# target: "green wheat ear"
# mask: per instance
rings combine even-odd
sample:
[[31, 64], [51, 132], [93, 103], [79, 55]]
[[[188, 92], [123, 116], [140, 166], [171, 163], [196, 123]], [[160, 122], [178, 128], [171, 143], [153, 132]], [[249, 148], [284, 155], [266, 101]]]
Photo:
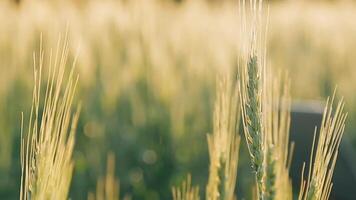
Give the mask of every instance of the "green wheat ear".
[[261, 92], [260, 79], [258, 65], [258, 56], [254, 54], [249, 57], [247, 64], [247, 76], [242, 79], [246, 81], [246, 86], [244, 90], [241, 90], [245, 93], [242, 94], [243, 100], [243, 116], [244, 130], [247, 143], [251, 159], [251, 165], [256, 177], [257, 189], [259, 198], [262, 199], [264, 195], [263, 193], [264, 175], [264, 153], [262, 131], [261, 133], [262, 128], [261, 117], [262, 117], [261, 108]]

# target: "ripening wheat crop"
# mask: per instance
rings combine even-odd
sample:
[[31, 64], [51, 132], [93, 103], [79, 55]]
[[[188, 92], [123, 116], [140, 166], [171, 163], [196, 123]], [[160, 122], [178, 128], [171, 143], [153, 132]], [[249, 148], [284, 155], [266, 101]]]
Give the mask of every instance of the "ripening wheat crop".
[[[241, 113], [243, 128], [248, 149], [250, 155], [251, 167], [255, 177], [256, 191], [257, 198], [261, 200], [293, 200], [292, 182], [289, 176], [289, 171], [294, 144], [289, 141], [289, 132], [291, 120], [290, 114], [291, 110], [290, 83], [287, 73], [277, 72], [267, 66], [266, 38], [268, 17], [265, 13], [263, 1], [252, 0], [248, 4], [243, 0], [239, 2], [240, 8], [240, 29], [242, 41], [241, 50], [242, 54], [239, 58], [239, 64], [236, 75], [232, 80], [228, 74], [219, 78], [214, 109], [213, 134], [208, 135], [208, 142], [210, 162], [209, 177], [205, 193], [208, 200], [230, 200], [235, 199], [235, 186], [237, 182], [237, 168], [240, 138], [238, 132]], [[320, 130], [318, 142], [311, 148], [317, 152], [312, 151], [308, 179], [302, 182], [299, 199], [308, 200], [314, 199], [321, 200], [328, 199], [332, 186], [332, 177], [335, 166], [338, 150], [345, 126], [346, 114], [343, 113], [344, 105], [342, 100], [338, 105], [335, 114], [332, 113], [333, 100], [326, 106]], [[174, 199], [188, 200], [193, 199], [200, 199], [195, 189], [191, 187], [191, 180], [189, 175], [188, 183], [183, 183], [182, 189], [173, 188], [173, 195]], [[246, 9], [249, 5], [250, 9]]]
[[[242, 118], [246, 141], [250, 156], [252, 169], [254, 173], [257, 187], [257, 198], [262, 200], [266, 199], [270, 200], [277, 199], [293, 199], [293, 192], [292, 185], [289, 175], [289, 170], [293, 147], [289, 140], [291, 99], [289, 94], [290, 82], [287, 75], [285, 79], [280, 73], [276, 73], [266, 65], [266, 37], [267, 27], [264, 23], [263, 19], [264, 15], [263, 1], [250, 1], [250, 20], [246, 20], [245, 0], [239, 4], [242, 5], [242, 24], [241, 29], [244, 34], [246, 34], [247, 44], [241, 46], [246, 54], [241, 57], [242, 63], [240, 68], [241, 76], [241, 86]], [[316, 155], [311, 154], [312, 161], [314, 158], [314, 163], [310, 164], [308, 181], [302, 183], [300, 198], [311, 199], [328, 199], [332, 185], [331, 181], [341, 139], [344, 129], [346, 116], [343, 112], [343, 101], [339, 103], [333, 118], [332, 115], [332, 100], [331, 105], [327, 105], [324, 115], [320, 130], [319, 141], [316, 148]]]
[[[0, 95], [12, 93], [2, 82], [16, 82], [14, 77], [27, 70], [28, 54], [37, 32], [45, 30], [45, 39], [41, 39], [39, 52], [33, 54], [33, 79], [32, 104], [28, 119], [22, 115], [21, 128], [21, 165], [20, 200], [63, 200], [72, 198], [69, 194], [79, 186], [89, 200], [108, 200], [129, 199], [131, 191], [136, 198], [161, 199], [161, 193], [172, 196], [173, 200], [236, 200], [239, 193], [239, 164], [247, 157], [250, 167], [242, 176], [253, 176], [252, 196], [260, 200], [291, 200], [299, 193], [298, 200], [325, 200], [329, 198], [333, 186], [332, 179], [345, 126], [347, 115], [344, 111], [344, 100], [339, 101], [335, 110], [333, 106], [335, 95], [327, 103], [320, 129], [316, 128], [309, 166], [303, 168], [300, 190], [293, 188], [290, 171], [294, 145], [290, 138], [292, 86], [289, 73], [272, 64], [291, 59], [281, 50], [272, 52], [274, 63], [268, 53], [269, 11], [263, 0], [239, 0], [237, 18], [235, 10], [230, 9], [232, 2], [224, 3], [219, 9], [201, 1], [187, 1], [178, 5], [153, 0], [119, 1], [91, 1], [86, 4], [66, 4], [57, 10], [56, 3], [26, 3], [17, 7], [0, 2], [0, 21], [12, 20], [16, 25], [16, 34], [9, 28], [0, 36], [0, 59], [3, 63], [18, 67], [9, 67], [8, 73], [0, 74]], [[77, 59], [72, 50], [79, 40], [83, 41], [82, 55], [78, 57], [79, 73], [84, 75], [82, 95], [86, 97], [83, 124], [78, 124], [80, 108], [75, 102], [78, 80], [75, 70]], [[193, 161], [196, 171], [207, 173], [189, 175], [179, 186], [171, 188], [171, 183], [178, 179], [175, 170], [181, 174], [189, 171], [190, 167], [174, 166]], [[72, 25], [66, 35], [55, 42], [54, 33], [63, 26], [60, 22], [52, 23], [52, 19], [67, 17]], [[108, 154], [105, 177], [96, 178], [97, 166], [105, 165], [100, 155], [112, 148], [116, 152]], [[115, 154], [123, 150], [123, 164], [127, 170], [121, 174], [119, 183], [115, 166]], [[77, 133], [81, 133], [82, 145], [77, 158], [74, 149]], [[207, 144], [205, 165], [196, 155], [202, 152], [202, 143]], [[71, 188], [77, 163], [80, 180], [76, 188]], [[207, 129], [211, 129], [205, 140], [192, 133]], [[5, 149], [11, 149], [12, 145], [0, 145], [0, 155], [6, 155]], [[243, 144], [247, 146], [248, 155], [238, 155]], [[11, 140], [0, 134], [0, 144], [7, 144]], [[289, 44], [291, 33], [286, 42], [274, 41], [273, 45]], [[321, 81], [317, 78], [313, 81], [297, 81], [298, 85]], [[44, 44], [58, 45], [54, 49], [44, 48]], [[282, 20], [279, 14], [271, 13], [273, 19]], [[195, 185], [197, 175], [204, 177]], [[72, 44], [69, 40], [68, 35], [76, 38]], [[9, 162], [10, 155], [0, 159]], [[92, 179], [98, 182], [91, 184], [85, 182]], [[273, 37], [280, 36], [272, 29]], [[98, 25], [94, 29], [88, 22]], [[319, 66], [316, 71], [325, 72]], [[314, 83], [310, 91], [316, 91]], [[10, 100], [0, 98], [1, 103]], [[305, 177], [304, 172], [306, 168], [309, 174]], [[94, 143], [98, 148], [91, 148]], [[290, 69], [301, 73], [298, 69]], [[2, 52], [6, 48], [11, 50]]]

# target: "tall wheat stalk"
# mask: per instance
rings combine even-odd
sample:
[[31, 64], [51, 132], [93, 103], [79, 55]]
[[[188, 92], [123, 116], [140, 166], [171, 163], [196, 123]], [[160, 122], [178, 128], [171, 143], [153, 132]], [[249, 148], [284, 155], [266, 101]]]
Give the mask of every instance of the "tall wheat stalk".
[[[280, 75], [275, 76], [272, 70], [264, 68], [263, 73], [258, 76], [256, 72], [257, 60], [257, 56], [252, 56], [250, 61], [242, 71], [247, 70], [248, 74], [243, 75], [242, 80], [248, 80], [246, 84], [242, 82], [242, 107], [244, 130], [248, 148], [250, 153], [252, 168], [256, 174], [257, 190], [259, 199], [292, 199], [292, 188], [289, 176], [289, 169], [293, 145], [290, 145], [289, 140], [290, 116], [291, 99], [289, 93], [289, 78], [282, 79]], [[264, 77], [261, 81], [257, 80], [260, 76]]]
[[302, 174], [303, 176], [299, 198], [301, 200], [325, 200], [329, 198], [332, 188], [332, 178], [335, 167], [341, 140], [344, 132], [347, 115], [344, 111], [344, 102], [342, 98], [338, 103], [335, 112], [333, 109], [333, 104], [335, 96], [335, 92], [331, 100], [328, 99], [324, 112], [317, 143], [316, 142], [316, 128], [315, 131], [309, 168], [309, 172], [307, 180], [304, 180], [304, 166]]
[[289, 142], [290, 117], [291, 99], [289, 91], [290, 87], [290, 82], [287, 76], [282, 77], [281, 74], [274, 74], [272, 70], [267, 69], [265, 77], [262, 107], [263, 109], [263, 130], [266, 136], [266, 199], [288, 200], [293, 198], [292, 185], [289, 175], [289, 170], [291, 162], [291, 157], [294, 145]]
[[240, 119], [239, 92], [236, 81], [228, 77], [230, 76], [225, 76], [219, 80], [218, 84], [214, 114], [214, 130], [213, 134], [208, 135], [208, 143], [210, 159], [209, 178], [206, 190], [206, 199], [213, 200], [219, 199], [230, 200], [235, 199], [234, 192], [236, 183], [240, 137], [237, 132]]
[[239, 59], [242, 64], [240, 67], [242, 118], [245, 136], [251, 160], [252, 168], [255, 174], [257, 189], [257, 198], [270, 200], [277, 199], [292, 199], [292, 188], [289, 176], [289, 169], [292, 145], [289, 144], [290, 110], [289, 79], [275, 74], [273, 70], [267, 67], [266, 60], [266, 40], [268, 29], [268, 15], [265, 23], [263, 15], [263, 0], [250, 0], [250, 7], [249, 20], [247, 20], [246, 13], [246, 1], [240, 1], [241, 25], [241, 35], [244, 42], [242, 48], [243, 56]]
[[[75, 140], [75, 135], [77, 123], [79, 115], [79, 108], [74, 115], [72, 113], [73, 99], [75, 94], [75, 90], [78, 80], [78, 76], [74, 77], [74, 73], [75, 59], [68, 75], [66, 68], [69, 50], [67, 37], [66, 35], [63, 42], [59, 39], [55, 53], [50, 52], [48, 64], [45, 64], [45, 54], [42, 48], [42, 36], [41, 39], [41, 48], [38, 55], [34, 54], [34, 83], [33, 98], [27, 134], [23, 135], [23, 131], [21, 131], [21, 169], [22, 173], [20, 193], [20, 199], [43, 200], [53, 199], [54, 200], [62, 200], [67, 199], [73, 171], [73, 163], [72, 156]], [[43, 99], [41, 90], [42, 78], [42, 70], [46, 65], [48, 69], [48, 76]], [[23, 125], [23, 119], [21, 124]]]
[[250, 20], [247, 20], [246, 13], [246, 4], [245, 0], [241, 0], [239, 5], [240, 9], [240, 31], [241, 31], [240, 35], [242, 43], [241, 49], [243, 54], [239, 61], [243, 64], [238, 68], [240, 69], [241, 91], [241, 104], [242, 118], [245, 136], [251, 160], [252, 169], [255, 174], [255, 178], [257, 187], [257, 193], [258, 199], [265, 199], [265, 187], [266, 167], [265, 163], [266, 151], [266, 136], [262, 131], [263, 125], [262, 116], [262, 96], [263, 82], [261, 79], [262, 73], [265, 72], [265, 53], [262, 23], [262, 1], [250, 0]]

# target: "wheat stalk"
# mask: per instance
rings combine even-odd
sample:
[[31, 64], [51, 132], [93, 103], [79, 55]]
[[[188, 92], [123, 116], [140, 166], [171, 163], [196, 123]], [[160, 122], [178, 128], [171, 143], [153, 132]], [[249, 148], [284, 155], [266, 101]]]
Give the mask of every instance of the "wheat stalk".
[[[309, 168], [308, 179], [306, 180], [302, 179], [301, 188], [299, 196], [299, 200], [324, 200], [329, 199], [332, 187], [332, 178], [335, 167], [341, 140], [344, 132], [347, 115], [344, 111], [344, 102], [342, 98], [338, 103], [335, 112], [333, 109], [333, 104], [335, 96], [335, 92], [330, 101], [328, 97], [319, 133], [318, 143], [315, 143], [317, 128], [315, 131], [310, 162]], [[304, 175], [304, 166], [303, 168], [303, 177]]]
[[239, 1], [240, 19], [240, 40], [244, 42], [241, 43], [242, 57], [238, 58], [242, 64], [239, 68], [240, 69], [241, 105], [242, 119], [245, 137], [251, 160], [252, 169], [255, 175], [257, 194], [257, 199], [264, 199], [265, 195], [264, 179], [266, 175], [265, 158], [266, 151], [265, 146], [265, 137], [262, 131], [262, 107], [261, 103], [262, 97], [262, 84], [261, 75], [265, 68], [265, 61], [264, 44], [262, 30], [262, 1], [250, 0], [250, 20], [247, 20], [246, 4], [245, 0]]
[[240, 9], [242, 22], [241, 31], [241, 35], [243, 43], [242, 50], [245, 55], [240, 58], [243, 63], [240, 67], [241, 104], [242, 118], [245, 136], [251, 160], [252, 169], [254, 170], [257, 187], [257, 195], [259, 199], [263, 199], [265, 195], [264, 190], [265, 164], [265, 138], [262, 132], [262, 108], [261, 104], [262, 96], [262, 84], [261, 75], [264, 70], [264, 55], [261, 50], [261, 32], [260, 25], [261, 21], [257, 17], [260, 11], [257, 8], [257, 0], [250, 1], [250, 10], [252, 17], [250, 30], [247, 30], [246, 7], [245, 1], [244, 0], [239, 4], [242, 5], [242, 9]]
[[187, 180], [182, 183], [181, 187], [174, 187], [172, 188], [172, 192], [173, 200], [198, 200], [200, 199], [199, 192], [199, 187], [196, 187], [192, 186], [191, 180], [191, 176], [190, 173], [187, 177]]
[[105, 177], [103, 178], [99, 178], [97, 183], [96, 194], [92, 193], [88, 193], [88, 200], [119, 200], [119, 194], [120, 196], [119, 189], [120, 187], [119, 182], [115, 177], [115, 156], [113, 153], [109, 153], [107, 159], [107, 173]]
[[242, 111], [244, 130], [245, 136], [251, 159], [252, 168], [255, 173], [258, 193], [259, 198], [262, 199], [264, 195], [263, 192], [264, 191], [263, 180], [265, 171], [264, 168], [264, 159], [265, 155], [264, 144], [264, 137], [262, 134], [262, 122], [261, 99], [261, 87], [259, 76], [260, 78], [256, 54], [252, 55], [249, 60], [246, 66], [248, 75], [241, 78], [247, 82], [242, 82]]
[[[37, 63], [36, 55], [34, 53], [34, 82], [33, 99], [29, 122], [28, 133], [23, 135], [23, 127], [21, 132], [21, 169], [22, 175], [20, 193], [20, 199], [43, 200], [51, 199], [60, 200], [67, 198], [73, 170], [73, 163], [72, 156], [74, 145], [76, 128], [79, 115], [79, 108], [73, 116], [72, 113], [72, 108], [76, 85], [78, 81], [78, 77], [74, 77], [74, 71], [75, 60], [69, 74], [67, 82], [64, 81], [69, 49], [67, 35], [62, 43], [59, 38], [55, 55], [50, 51], [48, 68], [49, 70], [44, 99], [42, 99], [41, 87], [42, 77], [42, 70], [44, 66], [44, 52], [42, 48], [42, 36], [41, 39], [41, 48], [38, 57], [39, 62]], [[23, 126], [23, 117], [21, 124]]]
[[289, 170], [291, 157], [293, 148], [293, 144], [289, 144], [290, 113], [291, 105], [291, 100], [289, 92], [290, 82], [287, 75], [283, 79], [280, 73], [275, 75], [272, 70], [267, 69], [264, 82], [263, 99], [262, 103], [263, 113], [263, 131], [266, 136], [266, 182], [266, 199], [278, 199], [285, 200], [293, 198], [291, 181], [289, 177]]
[[240, 1], [242, 17], [241, 34], [247, 42], [241, 47], [244, 54], [240, 60], [244, 64], [240, 67], [241, 85], [241, 102], [244, 130], [246, 140], [257, 185], [257, 195], [258, 199], [292, 199], [292, 189], [291, 182], [289, 178], [289, 168], [288, 164], [291, 156], [291, 149], [294, 146], [289, 144], [290, 108], [289, 83], [288, 77], [282, 81], [280, 74], [276, 76], [272, 70], [266, 67], [266, 44], [268, 21], [264, 24], [262, 20], [263, 12], [263, 0], [250, 0], [250, 7], [251, 21], [246, 20], [246, 2], [244, 0]]
[[[258, 57], [253, 54], [246, 65], [242, 70], [242, 76], [241, 80], [242, 90], [241, 96], [242, 102], [242, 112], [245, 136], [251, 159], [252, 168], [256, 176], [257, 190], [259, 199], [292, 199], [292, 188], [289, 176], [289, 163], [293, 145], [289, 145], [290, 109], [291, 104], [289, 93], [289, 80], [286, 78], [283, 82], [280, 76], [275, 76], [272, 70], [268, 69], [264, 66], [258, 67]], [[258, 73], [259, 70], [263, 72]]]
[[239, 99], [237, 83], [229, 78], [228, 76], [224, 76], [223, 78], [219, 79], [216, 98], [214, 114], [214, 130], [213, 134], [207, 136], [208, 138], [208, 143], [210, 159], [209, 179], [206, 190], [206, 199], [212, 200], [221, 199], [230, 200], [234, 199], [234, 193], [236, 182], [240, 137], [237, 132], [239, 121]]

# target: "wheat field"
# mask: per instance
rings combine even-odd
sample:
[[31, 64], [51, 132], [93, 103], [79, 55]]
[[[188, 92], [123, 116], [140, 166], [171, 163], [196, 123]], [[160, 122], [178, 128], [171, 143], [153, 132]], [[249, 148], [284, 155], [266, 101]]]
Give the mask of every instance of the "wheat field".
[[[355, 69], [356, 60], [353, 50], [356, 45], [356, 4], [346, 1], [325, 2], [240, 0], [234, 1], [220, 1], [116, 0], [40, 1], [36, 0], [0, 1], [0, 199], [153, 199], [195, 200], [200, 199], [328, 199], [332, 188], [332, 177], [342, 136], [356, 146], [356, 136], [353, 132], [356, 118]], [[292, 185], [289, 160], [293, 157], [293, 143], [289, 141], [290, 113], [295, 102], [303, 100], [325, 102], [324, 118], [315, 133], [313, 153], [304, 160], [314, 160], [303, 167], [301, 185]], [[256, 9], [249, 7], [255, 3]]]

